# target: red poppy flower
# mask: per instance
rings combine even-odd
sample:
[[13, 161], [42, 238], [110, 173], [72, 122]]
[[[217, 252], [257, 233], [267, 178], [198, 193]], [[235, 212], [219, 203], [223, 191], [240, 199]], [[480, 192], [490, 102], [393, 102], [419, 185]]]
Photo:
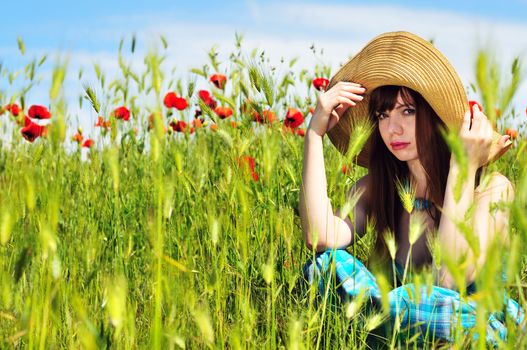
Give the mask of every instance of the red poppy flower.
[[195, 118], [191, 123], [193, 127], [197, 128], [201, 128], [203, 125], [203, 120], [199, 118]]
[[[188, 127], [187, 123], [186, 122], [181, 120], [177, 121], [178, 120], [172, 120], [169, 124], [174, 131], [179, 132], [185, 132]], [[192, 134], [194, 132], [194, 128], [190, 128], [188, 132]]]
[[514, 129], [510, 128], [508, 128], [505, 130], [505, 134], [508, 135], [509, 135], [511, 140], [515, 140], [518, 136], [518, 132]]
[[184, 131], [187, 127], [187, 123], [181, 120], [179, 121], [171, 121], [169, 125], [171, 126], [174, 131], [179, 132], [184, 132]]
[[266, 122], [271, 123], [275, 122], [278, 120], [274, 112], [273, 112], [269, 110], [264, 110], [263, 113], [263, 118]]
[[130, 118], [130, 112], [125, 106], [121, 106], [121, 107], [116, 108], [113, 113], [116, 119], [123, 119], [124, 121], [128, 121]]
[[346, 165], [343, 165], [341, 170], [343, 174], [347, 175], [348, 174], [350, 173], [351, 169], [351, 167]]
[[301, 112], [294, 108], [289, 108], [284, 121], [284, 125], [287, 127], [295, 129], [296, 128], [301, 125], [304, 121], [304, 120], [303, 116]]
[[97, 119], [97, 121], [94, 126], [96, 127], [100, 127], [104, 129], [110, 129], [111, 124], [110, 121], [105, 121], [103, 117], [101, 116], [100, 115]]
[[188, 103], [186, 99], [182, 97], [178, 97], [174, 92], [170, 92], [168, 93], [167, 93], [164, 99], [164, 105], [168, 108], [175, 108], [179, 110], [183, 110], [187, 108], [188, 107]]
[[304, 137], [305, 135], [305, 130], [301, 128], [297, 128], [299, 129], [296, 129], [296, 134], [299, 136]]
[[30, 118], [37, 119], [49, 119], [51, 118], [51, 114], [45, 106], [37, 105], [33, 105], [29, 108], [28, 113]]
[[41, 136], [45, 136], [47, 133], [47, 128], [48, 127], [39, 125], [33, 122], [28, 118], [26, 116], [25, 121], [25, 125], [24, 127], [20, 129], [20, 131], [23, 137], [30, 142], [32, 142], [37, 138]]
[[175, 100], [177, 97], [177, 95], [173, 92], [168, 92], [165, 96], [163, 102], [166, 108], [172, 108], [174, 105]]
[[188, 103], [186, 99], [182, 97], [177, 97], [174, 102], [173, 107], [177, 108], [176, 109], [181, 111], [187, 108], [188, 107]]
[[82, 147], [87, 148], [91, 148], [94, 143], [95, 142], [91, 139], [86, 139], [82, 145]]
[[254, 181], [258, 181], [259, 177], [259, 176], [255, 171], [256, 163], [255, 158], [252, 157], [247, 155], [245, 155], [237, 159], [238, 165], [245, 171], [251, 172], [250, 173], [250, 174]]
[[256, 163], [255, 158], [252, 157], [247, 155], [245, 155], [241, 157], [242, 161], [246, 163], [249, 167], [250, 170], [253, 171], [255, 170]]
[[213, 123], [215, 124], [211, 124], [210, 126], [210, 130], [216, 132], [218, 128], [217, 124]]
[[208, 106], [212, 109], [214, 109], [217, 105], [216, 101], [212, 98], [211, 93], [206, 90], [200, 90], [198, 93], [199, 96], [202, 101]]
[[264, 123], [264, 121], [268, 123], [272, 123], [276, 121], [277, 121], [277, 119], [275, 113], [269, 110], [265, 110], [262, 112], [263, 116], [263, 117], [256, 111], [253, 112], [253, 120], [259, 123]]
[[312, 82], [314, 87], [318, 90], [321, 91], [325, 91], [327, 88], [329, 84], [329, 80], [325, 78], [320, 78], [314, 78]]
[[13, 116], [18, 116], [20, 112], [20, 107], [15, 103], [11, 104], [7, 104], [5, 107], [5, 110], [9, 111]]
[[80, 132], [78, 132], [72, 136], [71, 140], [76, 142], [80, 144], [82, 143], [83, 139], [84, 139], [82, 133]]
[[150, 130], [154, 128], [154, 119], [153, 114], [151, 114], [148, 119], [147, 131], [148, 130]]
[[201, 99], [205, 101], [206, 100], [211, 98], [211, 95], [209, 91], [205, 90], [200, 90], [199, 89], [198, 94], [200, 98]]
[[232, 109], [231, 109], [228, 107], [219, 106], [214, 109], [214, 112], [222, 119], [224, 119], [230, 117], [233, 113]]
[[104, 124], [104, 118], [102, 116], [98, 116], [97, 120], [94, 126], [97, 127], [102, 127]]
[[312, 106], [310, 109], [309, 107], [309, 114], [310, 112], [313, 116], [315, 110]]
[[227, 78], [225, 75], [221, 74], [215, 74], [210, 77], [210, 81], [218, 88], [220, 89], [224, 89], [227, 79]]

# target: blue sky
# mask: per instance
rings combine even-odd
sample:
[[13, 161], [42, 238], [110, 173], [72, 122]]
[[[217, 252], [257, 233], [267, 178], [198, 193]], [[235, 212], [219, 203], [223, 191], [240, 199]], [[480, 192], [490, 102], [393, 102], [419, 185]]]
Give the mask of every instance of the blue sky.
[[[129, 39], [136, 33], [138, 40], [137, 62], [150, 46], [159, 45], [159, 35], [163, 34], [170, 43], [169, 58], [178, 68], [181, 74], [206, 62], [208, 49], [216, 44], [220, 54], [233, 48], [235, 31], [243, 33], [247, 46], [263, 48], [275, 63], [281, 58], [300, 57], [299, 63], [309, 68], [321, 60], [336, 68], [377, 34], [393, 30], [408, 30], [429, 39], [433, 38], [436, 45], [451, 62], [466, 83], [473, 82], [473, 55], [478, 47], [491, 43], [500, 62], [511, 63], [514, 56], [527, 57], [527, 0], [495, 1], [349, 1], [207, 1], [125, 1], [121, 0], [61, 1], [20, 1], [4, 1], [0, 26], [0, 62], [11, 69], [21, 69], [29, 59], [47, 53], [51, 56], [44, 70], [43, 82], [32, 90], [30, 96], [34, 103], [47, 104], [46, 72], [50, 71], [54, 57], [62, 53], [70, 55], [70, 69], [90, 68], [93, 62], [97, 62], [110, 74], [117, 66], [117, 47], [121, 38]], [[67, 80], [70, 101], [77, 101], [81, 86], [72, 73]], [[524, 83], [517, 101], [518, 107], [525, 109], [527, 102], [527, 87]], [[27, 52], [24, 58], [18, 52], [16, 42], [18, 35], [25, 40]], [[323, 58], [313, 56], [309, 48], [313, 43], [324, 50]], [[80, 117], [80, 123], [89, 127], [95, 115]], [[0, 85], [0, 90], [9, 95], [9, 87]], [[77, 115], [91, 112], [75, 111]]]
[[[80, 40], [78, 34], [110, 28], [120, 34], [140, 31], [157, 16], [164, 18], [171, 17], [177, 20], [193, 21], [199, 23], [214, 23], [228, 25], [240, 29], [263, 26], [267, 20], [257, 22], [249, 15], [253, 8], [269, 3], [280, 4], [280, 1], [192, 1], [166, 0], [138, 1], [110, 0], [72, 1], [63, 0], [35, 1], [19, 0], [21, 1], [4, 1], [2, 8], [3, 15], [0, 24], [0, 46], [12, 44], [19, 34], [31, 45], [58, 48], [78, 48], [101, 47], [110, 43], [92, 40], [87, 36]], [[438, 10], [494, 20], [525, 23], [527, 19], [527, 0], [491, 1], [479, 1], [475, 0], [463, 1], [448, 0], [436, 1], [415, 1], [411, 0], [389, 1], [349, 1], [333, 0], [331, 1], [288, 1], [287, 4], [336, 4], [352, 6], [357, 5], [394, 5], [433, 12]], [[295, 25], [293, 17], [290, 23], [282, 23], [279, 29], [285, 30]]]

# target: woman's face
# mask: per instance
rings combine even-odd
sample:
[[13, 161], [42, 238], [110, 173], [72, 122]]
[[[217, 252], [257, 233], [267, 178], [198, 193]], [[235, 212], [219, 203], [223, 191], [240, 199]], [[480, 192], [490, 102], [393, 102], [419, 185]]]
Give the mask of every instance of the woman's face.
[[415, 136], [416, 112], [414, 100], [410, 98], [408, 103], [404, 102], [399, 91], [396, 104], [393, 109], [389, 111], [379, 111], [375, 113], [378, 119], [378, 125], [380, 134], [385, 144], [395, 157], [401, 161], [410, 161], [418, 159], [417, 146]]

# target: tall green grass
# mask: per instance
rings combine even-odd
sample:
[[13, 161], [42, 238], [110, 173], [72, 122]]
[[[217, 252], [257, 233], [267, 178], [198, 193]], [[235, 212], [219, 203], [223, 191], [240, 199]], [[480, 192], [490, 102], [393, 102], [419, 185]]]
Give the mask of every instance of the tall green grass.
[[[69, 72], [66, 62], [57, 62], [53, 71], [49, 101], [27, 101], [24, 89], [0, 95], [2, 106], [11, 101], [26, 105], [49, 103], [53, 124], [47, 137], [29, 143], [22, 139], [9, 114], [0, 115], [4, 135], [11, 135], [0, 144], [0, 345], [6, 348], [258, 348], [273, 349], [368, 348], [385, 344], [391, 347], [438, 347], [435, 343], [418, 344], [415, 338], [402, 343], [396, 331], [386, 334], [378, 331], [384, 315], [367, 312], [361, 298], [334, 307], [331, 292], [324, 298], [302, 280], [302, 266], [314, 253], [305, 249], [301, 234], [298, 205], [304, 139], [283, 130], [281, 124], [255, 125], [250, 111], [243, 112], [241, 106], [249, 99], [256, 110], [270, 109], [282, 117], [289, 106], [307, 113], [314, 106], [315, 94], [310, 84], [315, 72], [331, 75], [327, 66], [297, 72], [294, 59], [273, 70], [263, 52], [244, 53], [241, 37], [237, 36], [235, 50], [227, 62], [220, 62], [212, 49], [209, 62], [193, 70], [191, 80], [173, 79], [164, 52], [147, 54], [143, 68], [133, 71], [120, 44], [118, 59], [121, 72], [115, 80], [105, 81], [105, 73], [95, 64], [96, 82], [85, 82], [89, 102], [97, 112], [111, 119], [111, 130], [92, 135], [97, 145], [87, 152], [68, 142], [74, 132], [63, 82], [70, 73], [82, 78], [83, 72]], [[503, 286], [496, 277], [503, 250], [494, 249], [482, 274], [478, 330], [485, 324], [485, 311], [495, 307], [496, 291], [505, 288], [525, 307], [527, 176], [524, 129], [510, 151], [490, 168], [508, 176], [517, 188], [510, 221], [511, 246], [506, 262], [507, 283]], [[172, 115], [161, 103], [164, 93], [173, 90], [201, 107], [208, 123], [218, 122], [216, 133], [207, 127], [190, 134], [162, 131], [172, 117], [192, 119], [194, 107]], [[340, 170], [350, 163], [326, 141], [325, 154], [329, 196], [335, 208], [345, 206], [347, 189], [367, 170], [353, 166], [347, 175]], [[196, 83], [206, 84], [209, 75], [220, 70], [229, 74], [228, 90], [223, 91], [209, 86], [218, 102], [234, 108], [234, 117], [221, 121], [196, 98]], [[375, 232], [371, 230], [353, 249], [359, 259], [366, 261]], [[130, 123], [110, 118], [111, 110], [120, 105], [127, 105], [133, 113]], [[238, 160], [243, 154], [256, 158], [257, 182]], [[509, 348], [523, 346], [525, 338], [510, 325]], [[502, 126], [522, 115], [500, 105]], [[31, 63], [20, 78], [31, 81], [39, 65]], [[152, 131], [145, 127], [151, 113], [160, 113]], [[430, 274], [416, 275], [413, 283], [430, 283]], [[16, 78], [4, 66], [1, 73], [3, 83]], [[470, 338], [459, 336], [454, 348], [470, 345]], [[380, 282], [383, 292], [389, 289], [388, 281]], [[25, 52], [23, 41], [19, 39], [21, 54]], [[236, 119], [238, 127], [231, 127], [230, 119]], [[308, 87], [303, 94], [298, 86]]]

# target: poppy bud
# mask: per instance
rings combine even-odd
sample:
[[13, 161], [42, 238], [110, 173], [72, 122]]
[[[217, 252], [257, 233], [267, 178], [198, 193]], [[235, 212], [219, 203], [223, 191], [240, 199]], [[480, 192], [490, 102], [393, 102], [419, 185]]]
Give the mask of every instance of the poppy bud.
[[210, 77], [210, 81], [218, 88], [220, 89], [224, 89], [227, 79], [225, 75], [221, 74], [215, 74]]

